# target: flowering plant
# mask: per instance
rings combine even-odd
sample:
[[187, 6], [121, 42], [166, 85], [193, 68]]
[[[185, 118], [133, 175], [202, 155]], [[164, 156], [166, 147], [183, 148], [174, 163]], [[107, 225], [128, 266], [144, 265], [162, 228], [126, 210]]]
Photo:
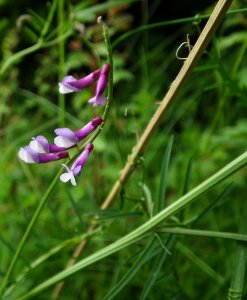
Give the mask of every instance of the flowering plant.
[[[33, 137], [29, 145], [24, 147], [21, 147], [18, 153], [20, 159], [27, 163], [46, 163], [70, 157], [67, 150], [74, 147], [95, 130], [98, 126], [102, 124], [103, 120], [101, 117], [97, 116], [79, 130], [73, 131], [69, 128], [58, 128], [54, 130], [56, 136], [53, 144], [50, 144], [44, 136], [40, 135], [36, 137]], [[109, 72], [110, 68], [110, 64], [105, 64], [102, 68], [92, 72], [88, 75], [78, 80], [70, 75], [65, 77], [59, 84], [59, 92], [65, 94], [67, 93], [78, 92], [92, 84], [97, 80], [98, 80], [96, 87], [95, 96], [91, 98], [88, 102], [96, 106], [102, 106], [106, 104], [107, 99], [104, 95], [104, 92], [107, 86]], [[78, 176], [81, 172], [83, 167], [88, 159], [90, 153], [93, 149], [93, 143], [88, 143], [70, 169], [66, 164], [62, 164], [68, 173], [61, 174], [60, 178], [62, 182], [70, 181], [72, 185], [76, 186], [75, 176]]]

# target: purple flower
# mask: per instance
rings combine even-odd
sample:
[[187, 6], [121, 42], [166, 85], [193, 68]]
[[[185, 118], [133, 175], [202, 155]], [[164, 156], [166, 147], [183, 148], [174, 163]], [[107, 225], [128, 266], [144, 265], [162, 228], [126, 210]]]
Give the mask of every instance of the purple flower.
[[49, 162], [59, 160], [68, 157], [68, 153], [66, 152], [53, 153], [43, 154], [38, 153], [32, 149], [31, 148], [29, 145], [19, 149], [18, 155], [20, 159], [27, 163], [47, 163]]
[[63, 165], [67, 172], [62, 174], [59, 179], [63, 182], [67, 182], [70, 180], [72, 185], [75, 186], [76, 186], [76, 182], [75, 177], [76, 176], [80, 175], [81, 172], [83, 167], [88, 159], [90, 153], [93, 149], [93, 144], [89, 143], [85, 148], [81, 154], [74, 163], [71, 168], [64, 164]]
[[108, 79], [108, 74], [110, 69], [110, 65], [108, 64], [104, 64], [106, 65], [103, 65], [99, 78], [98, 82], [97, 83], [95, 96], [88, 101], [88, 102], [93, 104], [93, 106], [101, 106], [106, 104], [107, 99], [103, 94], [106, 88]]
[[55, 144], [49, 144], [48, 140], [43, 136], [39, 135], [38, 137], [32, 138], [32, 140], [29, 145], [32, 150], [38, 153], [49, 153], [60, 152], [65, 150], [68, 148], [63, 147], [59, 147]]
[[59, 84], [59, 92], [63, 94], [75, 92], [79, 92], [80, 91], [86, 87], [90, 86], [92, 83], [98, 79], [101, 73], [101, 70], [99, 69], [82, 78], [78, 80], [72, 76], [70, 75], [65, 77]]
[[92, 131], [100, 125], [103, 121], [100, 117], [96, 117], [83, 127], [77, 131], [72, 131], [71, 129], [67, 128], [61, 128], [55, 129], [55, 132], [57, 136], [54, 140], [55, 145], [56, 145], [61, 148], [62, 147], [69, 148], [74, 146], [84, 138], [89, 135]]

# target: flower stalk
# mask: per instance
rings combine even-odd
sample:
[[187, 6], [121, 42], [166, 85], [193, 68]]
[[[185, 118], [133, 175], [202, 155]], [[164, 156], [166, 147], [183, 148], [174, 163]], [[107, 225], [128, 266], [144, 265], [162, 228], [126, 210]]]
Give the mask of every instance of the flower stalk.
[[[62, 167], [57, 174], [48, 188], [46, 192], [39, 203], [24, 233], [18, 245], [15, 253], [9, 265], [1, 284], [0, 289], [0, 300], [2, 297], [10, 279], [19, 257], [31, 232], [41, 213], [43, 208], [56, 185], [63, 171]], [[103, 115], [101, 126], [98, 126], [95, 131], [89, 139], [80, 147], [78, 147], [78, 153], [77, 153], [66, 162], [68, 163], [74, 161], [79, 154], [81, 150], [87, 146], [87, 144], [92, 143], [96, 138], [102, 129], [104, 125], [109, 112], [110, 106], [112, 100], [113, 78], [113, 65], [112, 56], [109, 37], [108, 32], [108, 28], [104, 23], [103, 30], [105, 41], [107, 40], [107, 56], [108, 64], [110, 65], [108, 87], [108, 92], [107, 103]]]

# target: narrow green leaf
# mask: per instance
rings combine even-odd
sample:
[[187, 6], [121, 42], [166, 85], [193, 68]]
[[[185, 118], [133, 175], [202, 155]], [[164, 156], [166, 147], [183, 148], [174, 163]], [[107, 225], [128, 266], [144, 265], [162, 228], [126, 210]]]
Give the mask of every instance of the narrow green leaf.
[[[239, 242], [235, 257], [235, 261], [234, 268], [231, 281], [231, 285], [229, 289], [228, 295], [228, 299], [231, 300], [239, 300], [243, 299], [243, 294], [245, 282], [247, 263], [247, 245]], [[247, 202], [245, 201], [244, 205], [242, 218], [239, 231], [243, 234], [247, 235]]]
[[27, 266], [18, 276], [15, 280], [13, 284], [7, 289], [4, 295], [4, 297], [8, 297], [16, 286], [19, 283], [33, 270], [40, 265], [65, 248], [71, 245], [77, 244], [82, 241], [87, 239], [92, 236], [97, 234], [97, 233], [101, 232], [102, 229], [99, 227], [93, 231], [88, 233], [65, 240], [61, 243], [52, 248], [48, 251], [33, 261], [29, 264]]
[[146, 209], [149, 216], [151, 218], [153, 215], [154, 202], [153, 201], [151, 192], [147, 185], [143, 183], [140, 184], [143, 192], [143, 195], [145, 202]]
[[183, 195], [187, 193], [189, 191], [190, 187], [191, 178], [192, 168], [193, 160], [194, 159], [190, 158], [187, 168], [186, 173], [184, 187], [183, 191]]
[[201, 200], [203, 197], [199, 197], [207, 191], [211, 189], [217, 184], [229, 176], [247, 163], [247, 151], [234, 160], [200, 184], [178, 200], [174, 202], [152, 218], [139, 227], [117, 241], [109, 245], [80, 261], [68, 269], [64, 270], [43, 282], [18, 299], [19, 300], [27, 299], [39, 293], [54, 284], [92, 264], [114, 253], [115, 253], [139, 240], [160, 223], [175, 213], [178, 213], [182, 209], [196, 200]]
[[[177, 237], [173, 235], [169, 235], [166, 245], [167, 250], [163, 251], [153, 259], [152, 268], [149, 276], [143, 288], [140, 298], [142, 300], [146, 299], [150, 291], [156, 282], [160, 273], [162, 267], [165, 261], [169, 257], [168, 252], [173, 248], [176, 242]], [[165, 153], [162, 164], [161, 173], [160, 189], [159, 196], [158, 209], [159, 211], [163, 209], [165, 200], [166, 186], [167, 181], [168, 171], [171, 155], [173, 143], [173, 135], [169, 140]], [[188, 168], [186, 174], [186, 178], [184, 186], [184, 191], [187, 191], [188, 179], [191, 168]]]
[[220, 284], [222, 284], [224, 281], [223, 277], [219, 274], [210, 266], [203, 260], [199, 257], [187, 247], [183, 244], [180, 242], [178, 242], [177, 245], [177, 249], [188, 258], [205, 273], [210, 277], [216, 281]]
[[[152, 268], [150, 272], [150, 275], [148, 279], [145, 284], [141, 294], [140, 299], [142, 300], [146, 299], [151, 289], [157, 280], [158, 277], [160, 273], [160, 271], [164, 262], [169, 256], [169, 254], [167, 250], [163, 250], [161, 254], [158, 255], [154, 258]], [[173, 248], [174, 245], [176, 241], [176, 237], [175, 235], [171, 235], [168, 237], [168, 241], [166, 242], [166, 246], [168, 250], [172, 248]]]
[[220, 205], [232, 187], [232, 183], [228, 184], [223, 190], [214, 201], [207, 206], [200, 214], [193, 217], [194, 218], [186, 221], [185, 220], [185, 224], [190, 224], [194, 226], [196, 223], [210, 212]]
[[174, 137], [172, 135], [168, 141], [167, 147], [162, 161], [161, 174], [160, 179], [159, 194], [158, 201], [156, 209], [156, 213], [160, 211], [164, 208], [165, 198], [167, 182], [167, 177], [170, 160]]
[[216, 238], [231, 239], [236, 241], [240, 241], [247, 242], [247, 234], [241, 234], [229, 232], [211, 231], [206, 230], [190, 229], [179, 227], [165, 227], [158, 230], [159, 231], [165, 233], [169, 233], [183, 235], [188, 235], [204, 237]]

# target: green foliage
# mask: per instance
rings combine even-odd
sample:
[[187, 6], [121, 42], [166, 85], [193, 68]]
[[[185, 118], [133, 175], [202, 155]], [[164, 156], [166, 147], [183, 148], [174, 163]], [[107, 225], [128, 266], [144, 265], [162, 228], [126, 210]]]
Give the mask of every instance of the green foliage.
[[[0, 20], [0, 137], [1, 154], [0, 159], [0, 284], [5, 276], [11, 260], [30, 221], [52, 182], [54, 186], [41, 212], [19, 257], [2, 300], [26, 299], [26, 295], [42, 285], [33, 299], [51, 299], [57, 279], [66, 279], [58, 299], [173, 299], [211, 299], [234, 299], [234, 291], [240, 299], [247, 296], [247, 288], [244, 284], [246, 253], [246, 232], [238, 227], [245, 226], [243, 210], [246, 192], [246, 168], [240, 170], [228, 179], [228, 175], [238, 167], [223, 175], [221, 183], [214, 181], [185, 205], [172, 210], [188, 192], [246, 151], [247, 141], [246, 103], [247, 61], [246, 10], [242, 1], [236, 1], [205, 52], [163, 119], [136, 165], [133, 174], [122, 186], [111, 207], [101, 211], [100, 206], [108, 194], [146, 126], [183, 64], [174, 54], [189, 33], [193, 45], [204, 25], [205, 13], [213, 11], [211, 6], [196, 11], [203, 18], [191, 16], [189, 8], [185, 20], [176, 15], [172, 20], [161, 13], [169, 8], [161, 1], [154, 1], [147, 7], [147, 1], [76, 1], [64, 0], [62, 22], [58, 17], [59, 10], [58, 1], [44, 2], [22, 0], [17, 3], [1, 0], [0, 10], [7, 15]], [[58, 94], [58, 83], [67, 73], [79, 78], [105, 63], [107, 51], [102, 32], [102, 26], [95, 21], [100, 14], [110, 28], [110, 39], [113, 45], [114, 79], [113, 101], [104, 128], [94, 143], [94, 150], [75, 187], [53, 180], [60, 168], [60, 162], [44, 165], [27, 165], [20, 161], [17, 155], [19, 148], [27, 144], [33, 136], [43, 134], [52, 142], [54, 129], [62, 124], [74, 130], [79, 129], [95, 116], [104, 114], [101, 107], [93, 108], [86, 103], [93, 94], [95, 87], [86, 89], [80, 93], [65, 95], [64, 104]], [[89, 241], [73, 270], [63, 271], [79, 243], [85, 239]], [[88, 234], [87, 229], [92, 223], [98, 226]], [[241, 166], [246, 163], [243, 157]]]

